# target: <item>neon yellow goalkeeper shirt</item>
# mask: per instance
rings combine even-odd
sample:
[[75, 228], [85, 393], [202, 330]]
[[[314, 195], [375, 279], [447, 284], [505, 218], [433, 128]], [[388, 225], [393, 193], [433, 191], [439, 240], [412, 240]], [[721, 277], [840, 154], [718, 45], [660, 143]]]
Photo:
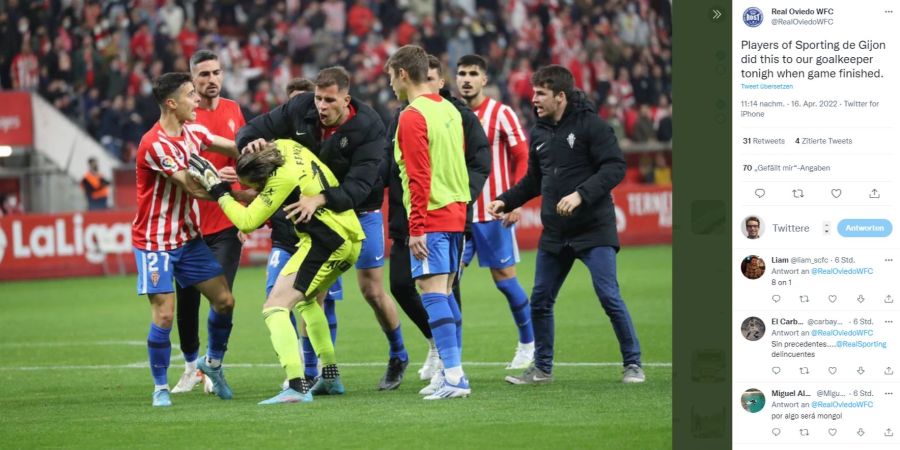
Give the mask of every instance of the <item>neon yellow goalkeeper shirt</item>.
[[[218, 202], [224, 213], [239, 230], [246, 233], [252, 232], [264, 223], [283, 205], [297, 202], [301, 194], [305, 196], [312, 196], [322, 193], [326, 188], [338, 186], [338, 181], [328, 167], [323, 163], [309, 150], [293, 140], [282, 139], [275, 142], [285, 161], [284, 165], [275, 170], [260, 189], [259, 194], [246, 208], [229, 194], [219, 198]], [[362, 241], [366, 237], [353, 209], [338, 213], [323, 207], [318, 209], [308, 223], [295, 225], [295, 230], [301, 239], [308, 234], [313, 240], [313, 245], [320, 244], [333, 251], [347, 240], [354, 242]]]

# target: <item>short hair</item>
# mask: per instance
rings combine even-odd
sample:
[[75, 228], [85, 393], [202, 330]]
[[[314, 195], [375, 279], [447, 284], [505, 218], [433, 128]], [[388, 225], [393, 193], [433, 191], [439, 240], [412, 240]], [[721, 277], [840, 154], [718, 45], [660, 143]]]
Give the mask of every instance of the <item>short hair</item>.
[[441, 61], [434, 55], [430, 54], [428, 56], [428, 66], [429, 70], [432, 69], [436, 69], [439, 76], [443, 76], [443, 69]]
[[574, 79], [572, 73], [564, 67], [559, 65], [549, 65], [540, 68], [533, 73], [531, 80], [533, 86], [550, 89], [554, 95], [560, 92], [565, 93], [567, 98], [571, 98], [574, 87]]
[[413, 83], [420, 84], [427, 81], [428, 63], [428, 55], [423, 48], [415, 45], [405, 45], [390, 56], [384, 67], [386, 72], [391, 71], [398, 73], [401, 69], [406, 71], [410, 79]]
[[311, 81], [307, 79], [303, 78], [293, 78], [287, 85], [286, 92], [289, 97], [293, 93], [298, 91], [307, 92], [312, 92], [315, 88], [315, 84]]
[[350, 81], [350, 75], [344, 67], [340, 66], [333, 66], [321, 70], [318, 74], [315, 80], [315, 87], [320, 88], [325, 88], [336, 85], [339, 91], [345, 91], [349, 89]]
[[192, 83], [192, 78], [189, 73], [181, 72], [170, 72], [162, 75], [153, 81], [152, 93], [159, 106], [163, 105], [166, 99], [170, 98], [184, 83]]
[[749, 216], [745, 221], [745, 225], [750, 221], [754, 221], [758, 223], [756, 224], [760, 224], [761, 222], [759, 218], [755, 216]]
[[468, 66], [477, 66], [485, 75], [487, 72], [487, 60], [483, 57], [479, 55], [473, 54], [468, 54], [459, 58], [457, 62], [457, 67]]
[[262, 150], [254, 153], [244, 153], [238, 158], [236, 166], [236, 172], [239, 177], [256, 185], [262, 186], [275, 170], [283, 165], [285, 161], [274, 141], [269, 141]]
[[212, 51], [207, 49], [202, 49], [197, 51], [191, 56], [190, 61], [190, 65], [191, 71], [199, 64], [206, 61], [213, 60], [218, 61], [218, 55]]

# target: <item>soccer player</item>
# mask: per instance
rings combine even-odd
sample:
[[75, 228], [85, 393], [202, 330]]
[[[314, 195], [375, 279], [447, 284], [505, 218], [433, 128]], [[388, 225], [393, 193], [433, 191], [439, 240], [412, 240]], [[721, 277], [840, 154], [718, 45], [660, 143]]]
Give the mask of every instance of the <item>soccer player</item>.
[[[281, 271], [291, 257], [296, 251], [299, 240], [297, 236], [293, 222], [286, 217], [286, 213], [283, 209], [279, 209], [270, 217], [272, 247], [268, 261], [266, 276], [266, 296], [270, 293]], [[319, 360], [306, 330], [305, 324], [302, 320], [298, 324], [293, 312], [290, 317], [295, 327], [299, 325], [299, 337], [303, 354], [304, 372], [307, 382], [314, 383], [316, 378], [320, 375]], [[336, 344], [337, 330], [336, 301], [343, 299], [342, 283], [340, 275], [336, 282], [327, 290], [323, 300], [320, 295], [317, 299], [324, 310], [330, 331], [332, 345]], [[309, 80], [301, 78], [294, 78], [287, 84], [286, 91], [289, 98], [308, 92], [312, 92], [315, 88], [315, 84]], [[283, 387], [287, 389], [287, 379]]]
[[211, 199], [210, 195], [188, 176], [189, 157], [205, 147], [232, 157], [238, 156], [234, 142], [212, 134], [202, 125], [190, 123], [196, 119], [195, 109], [200, 102], [189, 73], [166, 73], [153, 82], [153, 94], [160, 108], [160, 119], [142, 138], [138, 149], [136, 163], [138, 209], [133, 223], [132, 240], [138, 273], [137, 282], [137, 295], [148, 295], [152, 311], [152, 321], [147, 341], [151, 372], [156, 386], [153, 396], [153, 406], [171, 406], [167, 376], [171, 350], [170, 335], [175, 306], [173, 279], [183, 286], [194, 286], [209, 300], [211, 308], [208, 320], [208, 354], [198, 361], [198, 368], [212, 380], [214, 392], [222, 399], [230, 399], [233, 394], [224, 377], [222, 363], [231, 331], [234, 300], [221, 266], [200, 235], [196, 198]]
[[524, 176], [527, 166], [528, 146], [524, 132], [512, 108], [486, 96], [484, 90], [487, 80], [487, 62], [482, 56], [470, 54], [461, 57], [457, 63], [456, 83], [462, 97], [479, 118], [491, 145], [493, 168], [481, 194], [475, 199], [471, 239], [467, 240], [463, 260], [464, 267], [468, 265], [477, 252], [479, 267], [488, 267], [496, 287], [501, 291], [506, 298], [518, 331], [518, 343], [513, 359], [505, 369], [524, 369], [532, 365], [534, 352], [534, 337], [531, 320], [531, 312], [528, 297], [517, 278], [515, 265], [519, 260], [519, 256], [514, 227], [520, 216], [520, 207], [495, 220], [487, 211], [488, 204]]
[[[430, 384], [418, 392], [424, 395], [430, 395], [443, 385], [440, 356], [435, 346], [432, 334], [428, 324], [428, 315], [423, 306], [411, 273], [408, 242], [409, 223], [403, 201], [403, 191], [397, 162], [393, 158], [394, 142], [399, 114], [407, 106], [403, 104], [389, 127], [389, 144], [387, 150], [390, 159], [389, 173], [386, 177], [389, 181], [389, 232], [392, 240], [390, 274], [390, 290], [406, 314], [416, 325], [431, 345], [424, 365], [418, 372], [422, 380], [431, 380]], [[441, 62], [434, 55], [428, 55], [428, 65], [427, 84], [431, 93], [440, 95], [453, 104], [461, 114], [465, 141], [466, 166], [468, 171], [470, 196], [474, 198], [480, 193], [491, 170], [490, 151], [486, 136], [478, 119], [464, 102], [451, 96], [449, 90], [445, 89]], [[458, 290], [459, 279], [457, 276], [453, 288], [453, 296], [461, 310], [462, 305]], [[470, 201], [467, 208], [466, 228], [471, 225], [472, 209]]]
[[[315, 385], [329, 394], [342, 394], [344, 389], [340, 379], [333, 346], [328, 338], [326, 318], [316, 299], [317, 294], [332, 284], [339, 275], [351, 267], [359, 256], [364, 233], [359, 221], [353, 211], [336, 212], [321, 207], [309, 221], [297, 226], [298, 248], [282, 270], [266, 300], [262, 311], [275, 350], [288, 378], [288, 387], [277, 395], [259, 404], [291, 403], [312, 401], [312, 393], [303, 376], [296, 333], [288, 314], [294, 307], [307, 324], [307, 329], [321, 345], [317, 349], [323, 364], [322, 376]], [[283, 139], [267, 144], [262, 151], [244, 154], [238, 159], [237, 174], [241, 182], [258, 190], [259, 194], [246, 208], [231, 197], [229, 184], [220, 181], [213, 166], [196, 156], [192, 163], [192, 173], [218, 202], [225, 214], [242, 232], [251, 232], [260, 226], [287, 202], [294, 202], [302, 195], [312, 195], [339, 184], [337, 179], [325, 165], [310, 151], [294, 141]]]
[[[190, 57], [191, 77], [200, 98], [200, 104], [196, 111], [195, 123], [202, 125], [214, 134], [234, 141], [236, 132], [245, 122], [238, 103], [220, 96], [224, 75], [216, 54], [208, 50], [199, 50]], [[230, 289], [232, 290], [241, 255], [242, 242], [235, 227], [223, 214], [215, 202], [200, 199], [198, 203], [200, 220], [199, 225], [203, 239], [222, 267]], [[199, 347], [199, 321], [200, 293], [195, 287], [176, 285], [177, 308], [176, 319], [181, 348], [185, 363], [185, 369], [179, 381], [172, 390], [173, 394], [191, 391], [202, 378], [197, 371], [197, 362]], [[227, 167], [233, 174], [235, 158], [201, 149], [200, 155], [211, 162], [220, 170]]]
[[641, 364], [640, 346], [628, 309], [620, 295], [616, 273], [616, 254], [619, 249], [615, 212], [610, 191], [624, 179], [626, 164], [613, 131], [597, 114], [582, 92], [575, 91], [573, 75], [563, 66], [551, 65], [540, 68], [532, 76], [533, 104], [539, 120], [532, 130], [527, 173], [519, 182], [488, 205], [488, 212], [497, 218], [542, 194], [541, 218], [544, 227], [537, 252], [535, 279], [531, 302], [535, 339], [535, 363], [520, 376], [507, 376], [506, 380], [513, 384], [542, 384], [552, 381], [554, 330], [553, 306], [559, 291], [575, 260], [580, 259], [589, 269], [595, 291], [618, 339], [624, 367], [622, 382], [641, 383], [646, 379]]
[[466, 205], [471, 198], [464, 154], [464, 137], [461, 115], [450, 102], [431, 92], [427, 84], [428, 62], [427, 54], [420, 46], [408, 45], [397, 50], [385, 64], [392, 88], [400, 101], [408, 101], [409, 105], [400, 115], [396, 133], [394, 157], [398, 164], [403, 188], [403, 202], [408, 215], [411, 274], [421, 292], [422, 301], [428, 314], [429, 324], [443, 364], [444, 385], [425, 399], [435, 400], [469, 396], [471, 389], [461, 364], [461, 314], [451, 290], [454, 278], [459, 270], [466, 216]]
[[295, 96], [286, 103], [250, 121], [238, 134], [238, 144], [242, 151], [259, 150], [249, 142], [257, 137], [269, 140], [278, 138], [295, 140], [321, 158], [341, 183], [315, 195], [301, 196], [299, 201], [285, 208], [294, 221], [306, 221], [320, 208], [325, 207], [333, 211], [340, 212], [352, 209], [356, 211], [367, 237], [356, 265], [360, 290], [371, 307], [389, 343], [389, 360], [387, 368], [377, 388], [381, 390], [395, 389], [400, 385], [408, 363], [408, 357], [393, 299], [385, 291], [383, 284], [384, 246], [382, 214], [380, 210], [384, 195], [381, 165], [386, 164], [384, 152], [384, 126], [380, 117], [372, 108], [349, 95], [350, 76], [342, 67], [332, 67], [321, 70], [315, 81], [315, 92]]

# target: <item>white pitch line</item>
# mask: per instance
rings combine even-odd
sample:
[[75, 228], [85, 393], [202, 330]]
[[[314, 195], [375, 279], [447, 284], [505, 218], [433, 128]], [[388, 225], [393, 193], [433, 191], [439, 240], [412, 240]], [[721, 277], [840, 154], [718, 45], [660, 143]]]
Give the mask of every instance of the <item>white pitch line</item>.
[[[128, 369], [147, 369], [150, 365], [145, 361], [121, 365], [65, 365], [43, 366], [0, 366], [0, 371], [43, 371], [66, 370], [105, 370]], [[558, 362], [553, 365], [559, 367], [616, 367], [621, 366], [622, 362]], [[261, 368], [281, 368], [280, 364], [261, 363], [257, 364], [251, 363], [230, 363], [225, 366], [230, 369]], [[351, 362], [349, 363], [339, 363], [339, 367], [384, 367], [384, 362]], [[508, 362], [464, 362], [463, 366], [476, 366], [483, 367], [506, 366]], [[644, 367], [654, 367], [671, 368], [673, 363], [667, 362], [652, 362], [643, 364]], [[172, 358], [177, 361], [177, 356]]]
[[[146, 341], [124, 340], [105, 340], [103, 341], [71, 341], [49, 342], [8, 342], [0, 343], [0, 348], [17, 348], [40, 347], [58, 347], [81, 346], [147, 346]], [[172, 344], [177, 346], [177, 343]]]

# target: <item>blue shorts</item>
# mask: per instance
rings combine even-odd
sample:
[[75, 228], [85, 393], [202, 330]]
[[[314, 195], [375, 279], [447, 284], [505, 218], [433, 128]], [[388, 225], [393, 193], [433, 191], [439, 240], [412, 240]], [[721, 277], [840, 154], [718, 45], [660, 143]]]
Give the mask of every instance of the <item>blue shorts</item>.
[[472, 239], [466, 242], [462, 263], [468, 266], [477, 252], [479, 266], [495, 269], [503, 269], [514, 265], [519, 262], [520, 258], [515, 233], [515, 227], [504, 227], [501, 220], [492, 220], [494, 221], [471, 223], [471, 229]]
[[447, 274], [457, 274], [460, 268], [461, 255], [465, 240], [463, 232], [434, 232], [425, 234], [429, 257], [425, 260], [419, 260], [410, 252], [411, 275], [413, 279], [428, 275]]
[[[268, 260], [266, 276], [266, 298], [269, 295], [281, 271], [292, 255], [292, 253], [282, 248], [276, 247], [272, 247]], [[330, 287], [325, 298], [327, 300], [343, 300], [342, 282], [342, 278], [338, 277], [337, 281]]]
[[176, 249], [167, 251], [150, 251], [133, 248], [136, 260], [137, 272], [137, 295], [167, 293], [175, 292], [173, 280], [183, 287], [193, 286], [223, 274], [223, 270], [216, 258], [203, 239], [197, 238]]
[[358, 269], [368, 269], [372, 268], [383, 267], [385, 263], [384, 259], [385, 251], [383, 213], [379, 210], [363, 213], [357, 213], [364, 232], [366, 237], [362, 242], [362, 247], [360, 255], [355, 266]]

